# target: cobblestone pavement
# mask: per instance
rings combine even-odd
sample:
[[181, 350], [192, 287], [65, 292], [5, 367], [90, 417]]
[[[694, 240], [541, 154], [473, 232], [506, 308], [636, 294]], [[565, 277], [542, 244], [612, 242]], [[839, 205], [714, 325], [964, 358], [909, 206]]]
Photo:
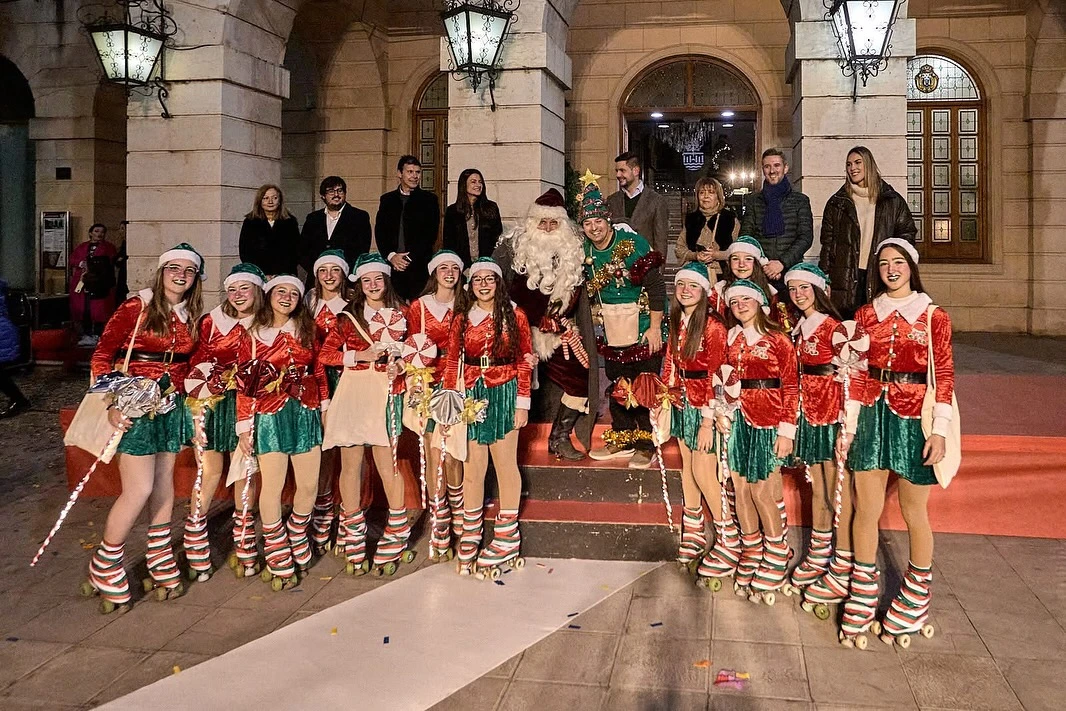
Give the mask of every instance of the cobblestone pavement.
[[[438, 709], [612, 709], [991, 709], [1060, 709], [1066, 691], [1066, 545], [1065, 541], [938, 534], [934, 571], [933, 620], [938, 634], [902, 652], [876, 642], [864, 653], [839, 647], [833, 625], [801, 612], [795, 602], [785, 598], [772, 608], [752, 605], [725, 591], [714, 596], [698, 589], [672, 565], [663, 566], [573, 620], [581, 628], [558, 631], [438, 705]], [[110, 499], [89, 499], [77, 504], [44, 560], [32, 570], [28, 564], [67, 496], [57, 410], [80, 399], [86, 377], [41, 367], [18, 380], [33, 403], [32, 411], [0, 424], [0, 521], [0, 707], [7, 710], [91, 708], [387, 582], [343, 575], [340, 560], [327, 555], [297, 590], [275, 595], [258, 580], [237, 580], [225, 570], [174, 602], [141, 601], [125, 616], [100, 616], [94, 603], [77, 595], [92, 545], [98, 541]], [[960, 335], [957, 364], [961, 372], [1066, 374], [1064, 340]], [[883, 537], [884, 586], [894, 591], [906, 561], [906, 536], [889, 531]], [[746, 690], [734, 691], [713, 684], [716, 672], [724, 667], [751, 674]], [[146, 532], [143, 524], [131, 535], [130, 576], [135, 582], [145, 573], [137, 552]], [[425, 562], [401, 567], [400, 575], [408, 575]], [[792, 530], [794, 547], [803, 532]]]

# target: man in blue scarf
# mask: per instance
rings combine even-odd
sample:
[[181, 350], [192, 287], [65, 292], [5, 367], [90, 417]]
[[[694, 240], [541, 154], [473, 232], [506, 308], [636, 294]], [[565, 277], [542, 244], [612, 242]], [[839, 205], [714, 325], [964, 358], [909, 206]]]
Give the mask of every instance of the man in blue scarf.
[[788, 165], [783, 153], [778, 148], [768, 148], [762, 155], [762, 170], [764, 177], [762, 190], [746, 196], [740, 234], [757, 237], [769, 262], [763, 267], [767, 277], [779, 292], [785, 291], [781, 278], [792, 266], [803, 261], [804, 255], [813, 243], [813, 219], [809, 198], [792, 187], [787, 177]]

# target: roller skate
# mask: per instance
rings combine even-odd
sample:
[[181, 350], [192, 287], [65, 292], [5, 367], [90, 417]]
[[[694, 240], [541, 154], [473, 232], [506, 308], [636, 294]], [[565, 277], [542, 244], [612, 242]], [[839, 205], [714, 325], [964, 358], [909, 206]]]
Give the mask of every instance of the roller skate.
[[755, 574], [760, 566], [763, 556], [763, 537], [759, 531], [749, 534], [741, 533], [741, 550], [734, 581], [734, 593], [743, 597], [750, 597], [750, 589]]
[[123, 565], [124, 544], [113, 545], [103, 541], [91, 557], [88, 580], [82, 583], [80, 589], [81, 594], [87, 597], [99, 594], [101, 598], [100, 610], [101, 614], [110, 614], [114, 612], [126, 612], [130, 607], [131, 598], [129, 584]]
[[884, 618], [882, 629], [881, 640], [887, 644], [897, 643], [903, 649], [909, 648], [911, 641], [911, 635], [917, 633], [926, 638], [931, 638], [935, 632], [934, 626], [927, 624], [931, 595], [930, 589], [932, 580], [931, 568], [920, 568], [909, 561], [908, 568], [899, 591]]
[[875, 635], [881, 634], [881, 624], [874, 619], [877, 605], [879, 573], [874, 564], [855, 561], [852, 574], [849, 596], [845, 603], [839, 637], [841, 644], [847, 647], [854, 647], [864, 651], [869, 644], [865, 633], [869, 630]]
[[714, 546], [704, 554], [698, 565], [696, 585], [709, 588], [713, 592], [718, 592], [722, 587], [723, 579], [735, 574], [740, 557], [740, 546], [739, 535], [734, 522], [731, 520], [727, 523], [715, 521], [716, 540]]
[[831, 614], [828, 605], [840, 603], [847, 599], [853, 565], [852, 551], [838, 549], [834, 553], [827, 571], [817, 580], [803, 590], [803, 600], [800, 607], [807, 612], [813, 612], [818, 619], [827, 620]]
[[477, 567], [476, 578], [498, 580], [502, 574], [502, 566], [506, 564], [510, 568], [524, 568], [524, 559], [518, 556], [521, 542], [517, 510], [504, 511], [500, 510], [497, 515], [494, 525], [494, 535], [493, 539], [477, 558]]
[[204, 582], [208, 580], [213, 572], [210, 559], [210, 543], [208, 538], [206, 517], [202, 516], [195, 518], [190, 514], [186, 520], [183, 542], [186, 557], [189, 565], [188, 572], [188, 578], [192, 581]]
[[791, 591], [785, 585], [787, 574], [787, 565], [793, 554], [785, 540], [784, 535], [776, 537], [765, 536], [764, 541], [764, 553], [762, 561], [753, 578], [751, 586], [752, 592], [748, 600], [757, 603], [761, 601], [770, 607], [776, 603], [776, 591], [781, 590], [785, 596], [791, 596]]
[[342, 509], [338, 527], [337, 543], [334, 551], [344, 555], [347, 561], [345, 569], [347, 574], [360, 576], [370, 571], [370, 564], [366, 557], [366, 547], [367, 525], [364, 513], [361, 509], [350, 514]]
[[294, 587], [299, 584], [296, 569], [284, 522], [280, 519], [272, 524], [263, 524], [263, 530], [266, 565], [261, 574], [261, 579], [265, 582], [270, 584], [272, 590], [276, 592]]
[[413, 550], [404, 550], [412, 529], [408, 523], [405, 509], [390, 509], [386, 526], [374, 554], [373, 567], [374, 573], [379, 576], [392, 576], [398, 568], [398, 562], [409, 563], [413, 561], [416, 555]]
[[250, 511], [243, 516], [240, 511], [235, 511], [233, 515], [232, 535], [233, 541], [233, 550], [228, 559], [228, 563], [237, 578], [253, 577], [259, 573], [258, 555], [254, 517]]
[[832, 532], [812, 530], [810, 546], [806, 556], [792, 572], [787, 587], [790, 593], [798, 593], [819, 579], [827, 571], [832, 551]]
[[463, 532], [463, 515], [464, 509], [462, 484], [457, 485], [447, 484], [447, 495], [449, 506], [451, 513], [451, 522], [450, 520], [452, 540], [456, 542], [457, 547]]
[[443, 495], [439, 495], [430, 501], [431, 513], [431, 522], [435, 519], [436, 523], [432, 527], [430, 542], [430, 551], [429, 556], [431, 561], [448, 561], [452, 558], [451, 539], [452, 526], [451, 513], [446, 499]]
[[457, 553], [457, 572], [461, 575], [470, 575], [474, 572], [475, 562], [482, 537], [483, 517], [483, 509], [479, 508], [472, 510], [468, 509], [464, 510], [463, 521], [463, 529], [459, 541]]
[[169, 523], [150, 525], [148, 529], [148, 541], [146, 560], [150, 576], [142, 580], [144, 593], [153, 593], [158, 601], [179, 598], [185, 591], [177, 564], [174, 557], [171, 542], [171, 527]]
[[292, 511], [286, 524], [287, 531], [294, 561], [301, 572], [309, 570], [313, 557], [311, 543], [308, 534], [308, 530], [311, 520], [311, 513], [301, 514]]
[[707, 547], [707, 542], [705, 530], [705, 519], [702, 508], [698, 506], [692, 508], [684, 507], [683, 511], [681, 537], [677, 557], [681, 570], [691, 572], [695, 571]]
[[332, 548], [332, 528], [335, 518], [335, 508], [332, 490], [318, 494], [315, 502], [312, 514], [311, 534], [315, 555], [321, 557]]

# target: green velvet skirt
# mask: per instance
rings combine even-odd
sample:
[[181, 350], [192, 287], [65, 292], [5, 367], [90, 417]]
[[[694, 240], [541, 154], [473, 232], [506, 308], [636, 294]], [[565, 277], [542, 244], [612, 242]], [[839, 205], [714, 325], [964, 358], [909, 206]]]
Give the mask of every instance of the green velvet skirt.
[[256, 413], [255, 418], [255, 428], [254, 437], [256, 454], [281, 453], [292, 455], [305, 453], [322, 444], [322, 431], [320, 410], [307, 408], [294, 398], [289, 398], [281, 410], [271, 414]]
[[[179, 400], [179, 405], [166, 414], [151, 417], [147, 415], [133, 419], [132, 427], [121, 437], [117, 452], [137, 456], [145, 456], [165, 452], [176, 453], [189, 443], [192, 435], [192, 418], [183, 402]], [[169, 375], [165, 375], [157, 381], [162, 392], [166, 392], [171, 386]]]
[[757, 428], [749, 424], [738, 409], [731, 431], [728, 444], [728, 461], [730, 470], [742, 475], [750, 484], [765, 480], [784, 462], [774, 455], [774, 446], [777, 435], [777, 427]]
[[[224, 394], [224, 399], [205, 411], [204, 424], [207, 440], [205, 450], [211, 451], [232, 453], [236, 448], [238, 440], [236, 432], [236, 390], [227, 390]], [[192, 423], [192, 415], [190, 411], [189, 418]]]
[[342, 373], [343, 373], [344, 367], [332, 366], [324, 366], [327, 382], [328, 391], [330, 398], [334, 395]]
[[[699, 408], [690, 405], [686, 403], [682, 408], [672, 407], [670, 435], [685, 443], [690, 451], [698, 451], [698, 433], [703, 421], [703, 416]], [[715, 452], [714, 437], [712, 439], [711, 453]]]
[[801, 414], [798, 420], [794, 456], [806, 464], [811, 465], [835, 460], [835, 442], [839, 428], [839, 424], [813, 425]]
[[850, 448], [847, 467], [855, 472], [883, 469], [894, 471], [901, 477], [916, 485], [931, 485], [937, 483], [933, 468], [923, 464], [922, 451], [926, 442], [919, 418], [903, 418], [890, 411], [883, 392], [872, 406], [862, 406], [859, 414], [856, 436]]
[[469, 425], [467, 429], [468, 440], [484, 445], [489, 445], [504, 438], [509, 432], [513, 430], [517, 399], [517, 379], [513, 379], [499, 386], [488, 388], [480, 377], [471, 388], [467, 390], [467, 397], [475, 399], [487, 399], [486, 417], [483, 422]]

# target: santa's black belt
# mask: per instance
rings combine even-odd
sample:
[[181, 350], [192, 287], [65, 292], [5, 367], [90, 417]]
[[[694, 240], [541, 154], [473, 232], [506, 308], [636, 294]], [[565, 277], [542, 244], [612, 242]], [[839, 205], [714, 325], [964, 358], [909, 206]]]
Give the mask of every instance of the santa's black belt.
[[709, 376], [709, 371], [705, 370], [682, 370], [680, 372], [680, 377], [687, 380], [704, 379]]
[[776, 389], [781, 387], [781, 382], [779, 378], [770, 378], [768, 379], [741, 379], [740, 382], [742, 390], [757, 389]]
[[835, 372], [835, 367], [831, 364], [814, 365], [800, 364], [800, 373], [804, 375], [815, 375], [822, 376], [833, 375]]
[[927, 373], [924, 371], [914, 372], [883, 370], [872, 365], [868, 367], [868, 371], [871, 378], [879, 382], [886, 383], [926, 384], [927, 380]]
[[486, 356], [476, 357], [465, 356], [464, 361], [466, 365], [479, 367], [483, 368], [500, 366], [515, 365], [515, 361], [511, 359], [494, 358]]
[[149, 352], [137, 350], [132, 350], [130, 357], [131, 362], [148, 362], [171, 363], [186, 363], [190, 360], [191, 354], [185, 353], [163, 352]]

